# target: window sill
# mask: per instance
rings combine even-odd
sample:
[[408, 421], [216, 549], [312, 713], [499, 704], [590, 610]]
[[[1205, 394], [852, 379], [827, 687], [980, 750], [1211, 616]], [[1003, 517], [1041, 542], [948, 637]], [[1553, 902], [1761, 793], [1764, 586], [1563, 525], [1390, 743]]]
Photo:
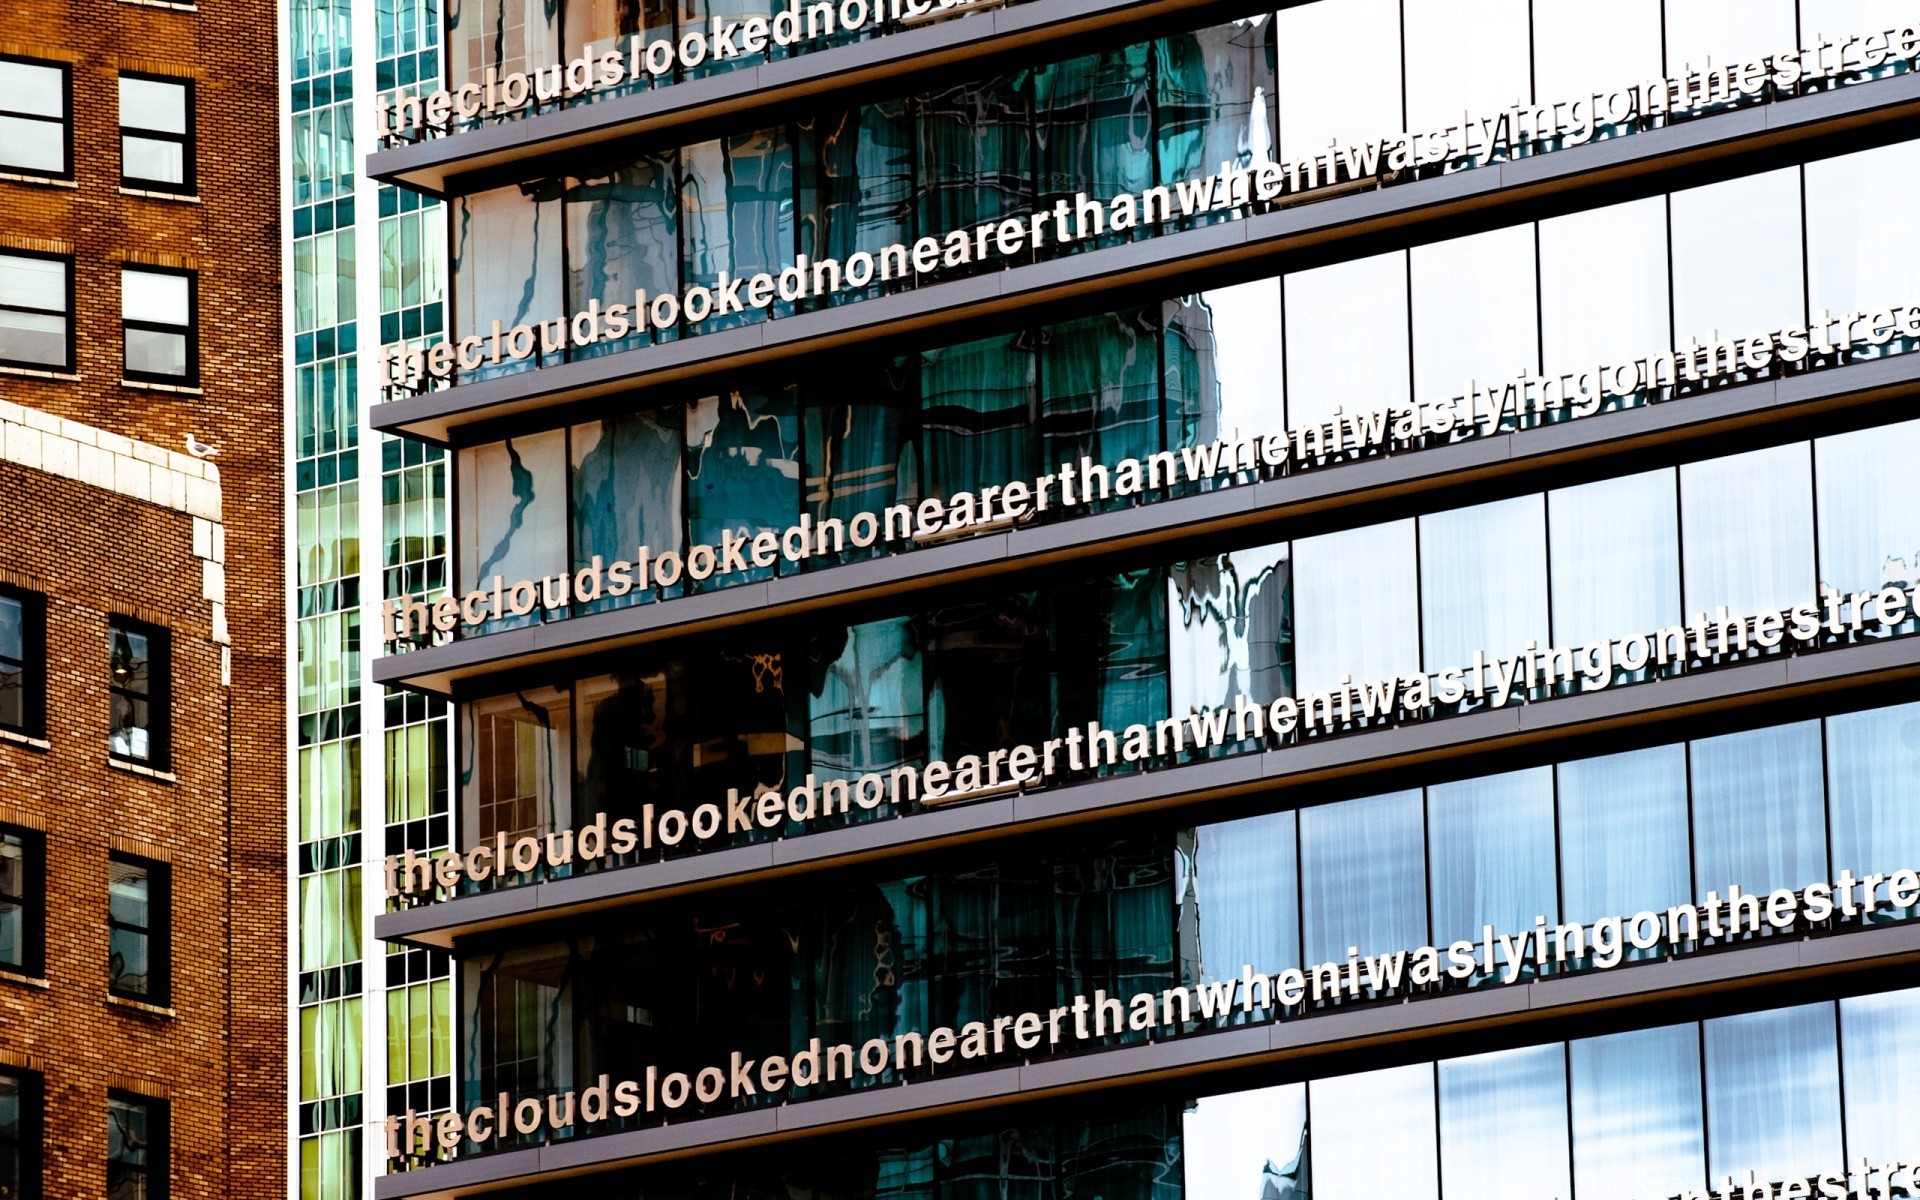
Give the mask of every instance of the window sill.
[[[78, 190], [78, 183], [74, 180], [7, 172], [0, 172], [0, 181], [72, 190]], [[136, 0], [123, 0], [123, 2], [136, 2]]]
[[0, 970], [0, 984], [8, 984], [40, 990], [50, 990], [50, 982], [47, 978], [31, 976], [7, 970]]
[[105, 999], [110, 1006], [125, 1008], [146, 1015], [170, 1019], [176, 1016], [175, 1009], [170, 1006], [157, 1005], [109, 993]]
[[193, 396], [205, 396], [204, 390], [196, 386], [176, 385], [153, 382], [131, 380], [122, 378], [119, 384], [123, 389], [141, 391], [151, 391]]
[[193, 3], [174, 2], [176, 0], [118, 0], [118, 2], [137, 6], [148, 7], [191, 13], [199, 11], [197, 5]]
[[173, 784], [177, 782], [176, 775], [168, 771], [162, 771], [136, 763], [116, 758], [109, 757], [108, 764], [110, 768], [151, 779], [166, 784]]
[[0, 743], [13, 744], [43, 752], [51, 750], [50, 741], [44, 738], [33, 736], [10, 730], [0, 729]]
[[80, 374], [18, 366], [0, 365], [0, 375], [42, 379], [65, 382], [79, 382], [82, 378]]
[[[135, 188], [122, 185], [117, 189], [121, 195], [138, 197], [171, 202], [197, 205], [201, 203], [200, 197], [196, 194], [179, 193]], [[131, 2], [131, 0], [122, 0], [122, 2]]]

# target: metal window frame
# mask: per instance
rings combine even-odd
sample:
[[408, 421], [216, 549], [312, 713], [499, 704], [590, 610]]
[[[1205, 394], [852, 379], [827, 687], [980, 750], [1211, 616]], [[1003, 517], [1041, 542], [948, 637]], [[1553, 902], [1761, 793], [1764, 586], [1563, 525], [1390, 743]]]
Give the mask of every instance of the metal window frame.
[[56, 70], [60, 73], [63, 114], [58, 118], [50, 118], [37, 114], [24, 113], [6, 108], [4, 97], [0, 95], [0, 114], [22, 120], [59, 125], [62, 131], [63, 169], [54, 172], [0, 160], [0, 170], [34, 178], [69, 180], [74, 179], [72, 63], [17, 54], [0, 54], [0, 61]]
[[131, 854], [111, 852], [109, 862], [138, 868], [144, 872], [147, 883], [147, 923], [142, 927], [114, 920], [109, 906], [107, 930], [133, 932], [145, 937], [148, 943], [148, 962], [147, 987], [145, 993], [122, 990], [109, 983], [109, 994], [145, 1003], [163, 1005], [170, 999], [171, 949], [171, 874], [169, 864]]
[[148, 678], [146, 694], [142, 695], [112, 682], [109, 673], [108, 685], [110, 713], [113, 698], [123, 696], [145, 700], [148, 706], [148, 754], [144, 760], [108, 751], [115, 761], [132, 762], [155, 769], [165, 769], [170, 759], [171, 677], [171, 639], [169, 630], [133, 618], [115, 614], [108, 619], [109, 654], [111, 654], [111, 637], [122, 632], [138, 634], [148, 639]]
[[52, 310], [0, 303], [0, 312], [14, 312], [41, 315], [59, 315], [65, 322], [64, 350], [62, 361], [56, 364], [28, 360], [0, 357], [0, 365], [32, 370], [73, 371], [76, 362], [75, 279], [74, 260], [72, 255], [54, 254], [6, 247], [0, 250], [0, 258], [15, 258], [59, 262], [64, 268], [64, 310]]
[[[184, 386], [198, 386], [200, 375], [198, 272], [194, 270], [163, 267], [145, 263], [129, 261], [122, 264], [122, 340], [122, 377], [131, 381]], [[130, 272], [183, 277], [188, 281], [188, 309], [186, 325], [176, 325], [159, 322], [129, 320], [124, 316], [125, 276]], [[186, 368], [184, 374], [176, 375], [135, 370], [126, 363], [126, 332], [134, 330], [159, 333], [184, 335], [186, 342]]]
[[0, 839], [9, 839], [22, 846], [23, 874], [21, 894], [17, 896], [0, 895], [0, 900], [12, 900], [19, 904], [24, 916], [21, 961], [5, 968], [14, 973], [33, 978], [45, 978], [44, 933], [46, 910], [45, 872], [46, 866], [45, 835], [38, 830], [10, 824], [0, 824]]
[[14, 664], [21, 668], [23, 676], [23, 720], [18, 726], [0, 721], [0, 728], [29, 737], [41, 737], [45, 731], [46, 639], [46, 597], [40, 593], [0, 583], [0, 600], [8, 600], [20, 604], [22, 612], [23, 658], [18, 660], [0, 656], [0, 665]]
[[[197, 190], [196, 154], [197, 136], [196, 84], [194, 80], [145, 72], [120, 71], [117, 79], [134, 79], [182, 88], [185, 132], [181, 134], [129, 126], [124, 108], [117, 114], [117, 128], [120, 139], [120, 182], [121, 186], [193, 196]], [[128, 175], [126, 163], [126, 140], [129, 136], [176, 144], [182, 147], [182, 179], [178, 182]]]

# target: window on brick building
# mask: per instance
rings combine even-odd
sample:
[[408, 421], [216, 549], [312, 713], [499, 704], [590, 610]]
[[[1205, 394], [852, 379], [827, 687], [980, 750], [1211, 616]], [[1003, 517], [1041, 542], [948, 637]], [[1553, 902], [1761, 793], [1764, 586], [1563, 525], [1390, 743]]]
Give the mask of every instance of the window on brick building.
[[191, 385], [198, 376], [195, 279], [193, 272], [130, 266], [122, 270], [124, 373], [129, 380]]
[[56, 178], [71, 178], [70, 95], [70, 67], [65, 64], [10, 56], [0, 56], [0, 171]]
[[147, 75], [123, 74], [119, 77], [119, 90], [122, 184], [131, 187], [186, 193], [194, 191], [194, 131], [193, 84], [189, 81]]
[[170, 712], [170, 665], [169, 636], [164, 629], [116, 616], [110, 622], [108, 645], [109, 661], [110, 723], [109, 750], [112, 757], [160, 769], [166, 766]]
[[0, 585], [0, 729], [36, 737], [44, 732], [44, 702], [46, 654], [44, 625], [45, 605], [42, 595]]
[[107, 1200], [166, 1200], [168, 1189], [169, 1112], [165, 1101], [113, 1090], [108, 1097], [108, 1119]]
[[[44, 840], [37, 831], [0, 824], [0, 970], [38, 977], [43, 971], [44, 889]], [[0, 1197], [10, 1196], [0, 1182]]]
[[0, 1197], [22, 1200], [37, 1200], [40, 1196], [40, 1159], [42, 1091], [40, 1077], [34, 1073], [0, 1068]]
[[69, 370], [73, 365], [72, 310], [72, 264], [69, 258], [11, 252], [0, 253], [0, 364], [38, 369]]
[[168, 996], [170, 895], [168, 868], [163, 864], [115, 853], [109, 860], [109, 895], [110, 993], [154, 1004], [164, 1004]]

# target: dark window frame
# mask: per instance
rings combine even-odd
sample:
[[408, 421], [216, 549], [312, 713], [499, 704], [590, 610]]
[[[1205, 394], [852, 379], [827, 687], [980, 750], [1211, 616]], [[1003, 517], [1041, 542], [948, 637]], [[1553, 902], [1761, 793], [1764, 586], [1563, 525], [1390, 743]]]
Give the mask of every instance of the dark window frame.
[[[35, 371], [72, 372], [75, 368], [76, 339], [75, 332], [75, 270], [73, 256], [9, 248], [0, 249], [0, 256], [58, 262], [63, 266], [65, 279], [64, 310], [59, 313], [66, 325], [63, 361], [57, 365], [27, 360], [0, 358], [0, 364]], [[0, 303], [0, 311], [48, 315], [54, 311]]]
[[[129, 261], [122, 264], [122, 378], [131, 381], [190, 387], [197, 386], [199, 380], [198, 295], [198, 272], [190, 269], [171, 268]], [[133, 272], [181, 277], [187, 279], [187, 323], [183, 326], [150, 321], [132, 320], [125, 317], [125, 276], [126, 272]], [[184, 335], [186, 346], [184, 374], [176, 375], [135, 370], [126, 362], [126, 332], [134, 330], [167, 334]]]
[[35, 67], [56, 69], [61, 75], [63, 116], [57, 119], [7, 109], [4, 96], [0, 96], [0, 114], [18, 119], [60, 125], [62, 130], [62, 145], [63, 169], [56, 173], [0, 161], [0, 172], [39, 179], [73, 180], [74, 175], [73, 128], [73, 63], [16, 54], [0, 54], [0, 61], [19, 63]]
[[0, 714], [0, 728], [26, 737], [39, 738], [45, 733], [45, 697], [47, 676], [46, 621], [46, 597], [40, 593], [0, 583], [0, 600], [16, 602], [21, 605], [23, 656], [19, 661], [0, 653], [0, 666], [18, 664], [22, 675], [22, 718], [18, 724], [8, 721]]
[[170, 999], [171, 936], [171, 884], [169, 864], [132, 855], [115, 852], [110, 855], [110, 862], [138, 868], [144, 872], [147, 886], [145, 927], [117, 922], [112, 915], [110, 890], [107, 920], [109, 935], [122, 930], [142, 935], [147, 940], [147, 970], [145, 991], [137, 992], [120, 988], [113, 983], [111, 953], [109, 957], [109, 991], [111, 995], [144, 1003], [165, 1006]]
[[22, 917], [20, 962], [11, 964], [0, 962], [0, 969], [32, 978], [44, 978], [44, 940], [46, 909], [45, 873], [46, 869], [45, 835], [40, 831], [20, 826], [0, 824], [0, 838], [15, 841], [22, 849], [22, 869], [19, 895], [12, 897], [0, 891], [0, 902], [11, 901], [19, 905]]
[[[38, 1072], [12, 1067], [0, 1067], [0, 1078], [12, 1080], [19, 1085], [19, 1102], [20, 1116], [17, 1138], [10, 1142], [19, 1160], [19, 1200], [40, 1200], [44, 1127], [44, 1081]], [[6, 1138], [0, 1138], [0, 1145], [9, 1144]]]
[[[196, 84], [192, 79], [135, 71], [121, 71], [116, 78], [129, 78], [181, 87], [184, 92], [184, 134], [178, 134], [127, 126], [124, 111], [117, 114], [117, 129], [120, 140], [120, 186], [138, 190], [157, 191], [192, 196], [197, 190], [196, 155], [197, 147]], [[154, 141], [174, 143], [182, 147], [182, 180], [177, 183], [129, 175], [126, 166], [126, 140], [129, 136]]]
[[[114, 1119], [113, 1108], [114, 1103], [143, 1109], [146, 1120], [145, 1164], [137, 1172], [146, 1179], [143, 1200], [166, 1200], [169, 1194], [170, 1160], [170, 1105], [167, 1100], [118, 1089], [109, 1089], [107, 1110], [110, 1136]], [[113, 1162], [110, 1143], [106, 1162], [108, 1178], [107, 1200], [113, 1200]]]
[[[171, 675], [170, 633], [167, 629], [128, 617], [113, 615], [108, 624], [109, 708], [108, 754], [115, 761], [125, 762], [163, 771], [170, 761]], [[123, 697], [130, 702], [143, 699], [147, 705], [147, 754], [144, 759], [112, 750], [112, 740], [115, 730], [113, 716], [114, 702]], [[136, 634], [146, 638], [148, 647], [147, 683], [144, 696], [114, 681], [113, 668], [117, 642], [121, 634]]]

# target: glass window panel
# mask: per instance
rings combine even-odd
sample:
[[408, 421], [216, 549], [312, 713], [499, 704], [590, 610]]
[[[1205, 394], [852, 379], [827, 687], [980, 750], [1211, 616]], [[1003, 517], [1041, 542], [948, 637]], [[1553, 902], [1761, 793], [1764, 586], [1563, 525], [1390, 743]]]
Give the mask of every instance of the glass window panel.
[[564, 689], [542, 688], [477, 701], [462, 707], [466, 728], [460, 741], [463, 805], [461, 830], [469, 845], [487, 844], [503, 833], [510, 841], [523, 836], [538, 836], [572, 827], [571, 783], [570, 696]]
[[122, 173], [127, 179], [179, 184], [185, 181], [185, 148], [178, 143], [128, 136], [122, 136]]
[[1828, 878], [1820, 722], [1811, 721], [1694, 741], [1691, 754], [1695, 833], [1695, 883], [1698, 896], [1712, 889], [1726, 897], [1732, 884], [1751, 894], [1782, 888], [1799, 888]]
[[1264, 704], [1292, 693], [1293, 648], [1291, 627], [1292, 573], [1287, 542], [1178, 564], [1169, 572], [1169, 603], [1173, 616], [1168, 655], [1172, 712], [1182, 714], [1232, 706], [1241, 695]]
[[1470, 382], [1488, 386], [1540, 368], [1534, 226], [1526, 224], [1418, 247], [1411, 251], [1411, 276], [1414, 397], [1425, 403], [1465, 395]]
[[1843, 1161], [1835, 1013], [1831, 1002], [1704, 1021], [1710, 1178], [1745, 1177], [1749, 1171], [1765, 1181], [1805, 1179], [1833, 1169]]
[[187, 337], [183, 334], [130, 329], [125, 331], [125, 366], [128, 371], [149, 375], [184, 377], [188, 372]]
[[540, 68], [559, 61], [558, 5], [548, 0], [465, 0], [449, 9], [451, 80], [456, 83], [483, 83], [489, 67], [499, 76]]
[[1849, 869], [1857, 877], [1920, 867], [1920, 807], [1913, 798], [1920, 795], [1920, 704], [1907, 704], [1832, 717], [1827, 720], [1827, 777], [1833, 841], [1832, 866], [1835, 872]]
[[1706, 1174], [1698, 1026], [1689, 1024], [1572, 1041], [1569, 1045], [1575, 1194], [1584, 1197], [1667, 1196], [1704, 1185]]
[[0, 360], [65, 367], [68, 363], [66, 317], [0, 311]]
[[1296, 862], [1296, 817], [1291, 811], [1199, 827], [1195, 832], [1192, 868], [1199, 972], [1207, 980], [1239, 978], [1243, 967], [1250, 965], [1258, 972], [1269, 974], [1300, 964], [1298, 872]]
[[1309, 1099], [1313, 1146], [1312, 1195], [1318, 1200], [1376, 1200], [1383, 1195], [1412, 1200], [1436, 1200], [1439, 1193], [1433, 1065], [1424, 1063], [1310, 1082]]
[[1799, 0], [1800, 28], [1802, 32], [1801, 46], [1816, 46], [1823, 39], [1841, 40], [1848, 35], [1890, 31], [1915, 25], [1916, 14], [1910, 0]]
[[[1203, 176], [1219, 169], [1223, 161], [1245, 166], [1274, 159], [1272, 112], [1275, 94], [1274, 22], [1264, 15], [1218, 23], [1193, 32], [1162, 37], [1154, 42], [1160, 183]], [[1114, 129], [1105, 136], [1124, 142], [1132, 139]]]
[[563, 316], [561, 236], [561, 207], [546, 185], [528, 184], [505, 187], [460, 198], [454, 205], [454, 227], [451, 266], [454, 278], [455, 332], [462, 336], [488, 333], [495, 319], [506, 329]]
[[1169, 446], [1204, 443], [1237, 430], [1250, 434], [1285, 429], [1282, 327], [1279, 280], [1267, 279], [1204, 293], [1172, 310], [1180, 314], [1167, 322], [1179, 345], [1191, 353], [1190, 363], [1168, 363], [1168, 401], [1170, 411], [1180, 407], [1195, 415], [1196, 427], [1185, 439], [1168, 438]]
[[1421, 598], [1425, 664], [1430, 671], [1472, 665], [1477, 650], [1492, 658], [1521, 652], [1529, 640], [1544, 646], [1549, 642], [1544, 496], [1534, 494], [1420, 518]]
[[1329, 421], [1337, 408], [1347, 413], [1372, 412], [1408, 403], [1410, 392], [1407, 261], [1404, 252], [1396, 252], [1295, 273], [1285, 278], [1287, 400], [1289, 425], [1296, 429]]
[[[1406, 127], [1410, 130], [1435, 130], [1458, 124], [1464, 111], [1479, 114], [1498, 112], [1532, 99], [1529, 0], [1403, 0], [1404, 54], [1406, 85]], [[1371, 45], [1363, 51], [1356, 48], [1345, 57], [1346, 63], [1384, 51]]]
[[[1788, 168], [1671, 194], [1674, 323], [1677, 339], [1708, 343], [1713, 336], [1742, 337], [1803, 324], [1805, 317], [1800, 176], [1799, 168]], [[1734, 23], [1745, 26], [1748, 11], [1771, 7], [1771, 0], [1712, 0], [1714, 7], [1738, 7], [1743, 15]], [[1768, 54], [1792, 40], [1769, 43]]]
[[0, 60], [0, 96], [5, 96], [5, 108], [11, 112], [57, 118], [65, 116], [64, 70], [57, 66], [5, 60]]
[[1874, 1165], [1913, 1161], [1920, 1148], [1920, 989], [1843, 999], [1839, 1002], [1847, 1147], [1849, 1156], [1856, 1164], [1863, 1158]]
[[1492, 1200], [1562, 1200], [1570, 1195], [1566, 1059], [1563, 1044], [1552, 1044], [1448, 1060], [1437, 1063], [1442, 1186], [1448, 1196]]
[[1343, 675], [1370, 681], [1410, 673], [1421, 666], [1415, 522], [1410, 519], [1298, 540], [1294, 545], [1297, 693], [1303, 695], [1336, 688]]
[[1675, 472], [1666, 469], [1552, 491], [1546, 496], [1550, 548], [1553, 645], [1576, 646], [1636, 633], [1649, 633], [1681, 621], [1679, 533]]
[[1681, 466], [1680, 475], [1682, 501], [1684, 605], [1687, 615], [1712, 614], [1721, 605], [1737, 616], [1751, 616], [1764, 609], [1783, 609], [1815, 600], [1811, 464], [1810, 448], [1805, 442]]
[[12, 168], [34, 171], [58, 173], [66, 170], [65, 126], [51, 122], [0, 115], [0, 162]]
[[1184, 1114], [1181, 1150], [1186, 1196], [1211, 1200], [1256, 1200], [1307, 1195], [1307, 1087], [1302, 1083], [1203, 1097]]
[[1920, 458], [1920, 420], [1821, 438], [1814, 443], [1818, 504], [1819, 583], [1823, 595], [1829, 588], [1847, 594], [1879, 589], [1885, 581], [1908, 582], [1920, 577], [1920, 474], [1912, 468]]
[[1688, 902], [1693, 893], [1690, 856], [1689, 803], [1686, 748], [1680, 744], [1563, 763], [1557, 766], [1564, 920], [1582, 922], [1667, 908]]
[[[1869, 314], [1897, 305], [1910, 305], [1920, 298], [1920, 224], [1910, 220], [1911, 205], [1905, 199], [1920, 192], [1920, 142], [1905, 143], [1813, 162], [1805, 167], [1810, 301], [1816, 310], [1824, 308], [1838, 318], [1856, 312]], [[1920, 18], [1910, 4], [1902, 4], [1905, 24]], [[1826, 33], [1840, 32], [1841, 26], [1830, 26]]]
[[[678, 411], [646, 412], [574, 426], [570, 442], [573, 551], [576, 569], [599, 556], [606, 562], [631, 561], [639, 546], [648, 546], [653, 553], [681, 549], [683, 523], [683, 422]], [[604, 603], [611, 606], [622, 601], [610, 597]]]
[[1509, 934], [1532, 929], [1537, 915], [1557, 923], [1553, 772], [1549, 766], [1433, 786], [1428, 792], [1428, 807], [1434, 944], [1444, 946], [1457, 939], [1480, 941], [1484, 924]]
[[122, 75], [119, 80], [120, 123], [122, 127], [185, 135], [187, 131], [187, 87], [182, 83], [138, 78]]
[[460, 451], [458, 528], [460, 537], [460, 582], [463, 589], [490, 587], [494, 575], [508, 582], [537, 579], [566, 570], [567, 440], [563, 429]]
[[1276, 18], [1282, 159], [1302, 159], [1325, 151], [1333, 141], [1349, 142], [1387, 136], [1405, 129], [1401, 89], [1401, 14], [1399, 0], [1322, 0], [1283, 9]]
[[[893, 618], [853, 625], [844, 635], [844, 646], [831, 662], [816, 665], [810, 698], [811, 764], [822, 778], [853, 778], [922, 759], [926, 748], [926, 713], [922, 664], [911, 618]], [[832, 652], [822, 645], [821, 654]]]
[[1608, 92], [1663, 75], [1661, 0], [1610, 0], [1602, 5], [1589, 0], [1532, 0], [1532, 27], [1538, 96], [1541, 101], [1562, 100]]
[[1427, 943], [1427, 898], [1422, 795], [1417, 789], [1314, 807], [1300, 811], [1301, 870], [1303, 883], [1306, 965], [1345, 960], [1351, 947], [1363, 955], [1409, 951]]
[[568, 238], [569, 305], [578, 312], [597, 299], [604, 305], [631, 304], [636, 290], [645, 290], [650, 296], [678, 292], [680, 267], [677, 226], [678, 201], [675, 165], [672, 155], [644, 156], [618, 166], [605, 176], [575, 181], [565, 195], [565, 215]]
[[123, 320], [184, 326], [189, 323], [190, 305], [190, 279], [185, 275], [122, 269]]
[[63, 313], [67, 307], [67, 263], [61, 260], [0, 254], [0, 305]]
[[[1546, 220], [1539, 223], [1542, 344], [1546, 369], [1557, 372], [1636, 361], [1672, 346], [1667, 238], [1667, 202], [1659, 196]], [[1610, 13], [1583, 0], [1563, 0], [1596, 13]]]
[[1668, 73], [1680, 73], [1685, 67], [1726, 66], [1760, 59], [1798, 45], [1795, 23], [1795, 0], [1665, 0]]
[[[795, 523], [801, 508], [800, 429], [794, 398], [790, 391], [734, 391], [721, 396], [704, 397], [685, 407], [688, 539], [693, 543], [720, 546], [727, 532], [747, 538], [764, 531], [781, 532]], [[712, 586], [722, 586], [770, 576], [776, 568], [750, 566], [746, 575], [717, 576]]]

